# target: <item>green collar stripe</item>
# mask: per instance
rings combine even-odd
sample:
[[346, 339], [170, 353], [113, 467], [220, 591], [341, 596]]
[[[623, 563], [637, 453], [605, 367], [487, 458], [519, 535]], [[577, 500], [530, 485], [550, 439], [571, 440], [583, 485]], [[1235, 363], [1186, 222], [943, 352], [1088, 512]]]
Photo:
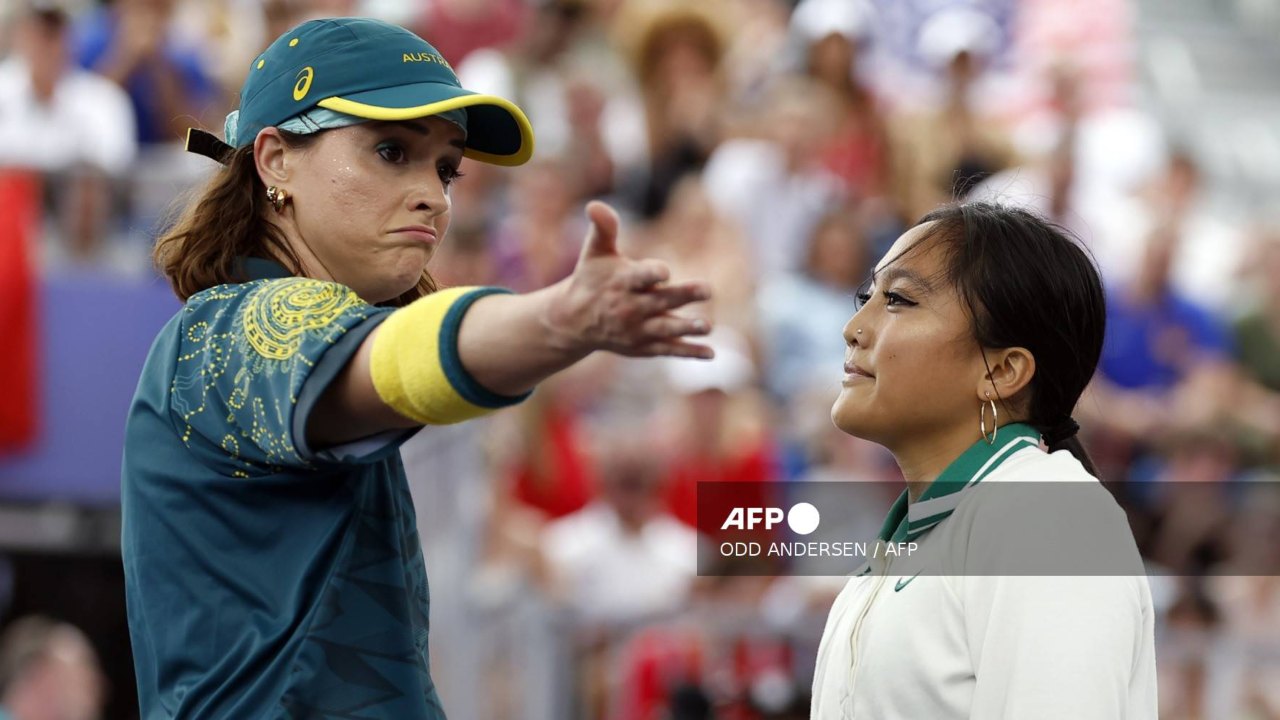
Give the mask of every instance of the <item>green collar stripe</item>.
[[879, 537], [884, 540], [912, 540], [943, 520], [953, 512], [963, 498], [964, 490], [980, 482], [1019, 450], [1040, 445], [1040, 435], [1035, 429], [1023, 423], [1014, 423], [1000, 428], [1001, 434], [1010, 438], [1000, 446], [990, 445], [980, 439], [951, 463], [914, 503], [908, 503], [908, 493], [904, 490], [890, 510], [881, 529]]
[[940, 522], [945, 516], [949, 516], [950, 513], [946, 513], [943, 517], [935, 521], [919, 527], [907, 527], [905, 534], [903, 537], [906, 541], [912, 541]]
[[[1015, 451], [1029, 445], [1038, 446], [1040, 436], [1031, 429], [1032, 435], [1016, 432], [1014, 437], [998, 448], [979, 441], [945, 469], [938, 479], [928, 487], [919, 500], [908, 507], [908, 516], [913, 520], [919, 520], [954, 508], [961, 499], [960, 491], [980, 481], [994, 470]], [[1018, 424], [1009, 426], [1018, 430], [1026, 426]]]
[[910, 530], [914, 531], [922, 526], [935, 524], [949, 515], [952, 511], [948, 510], [925, 518], [917, 520], [908, 520], [908, 526]]
[[885, 540], [889, 540], [895, 533], [902, 519], [906, 516], [908, 501], [908, 493], [904, 490], [895, 501], [890, 510], [883, 524], [878, 538]]
[[1020, 436], [1005, 445], [1002, 449], [989, 459], [967, 484], [975, 484], [984, 478], [1008, 457], [1015, 450], [1020, 449], [1023, 444], [1038, 446], [1040, 439], [1038, 434], [1033, 438]]

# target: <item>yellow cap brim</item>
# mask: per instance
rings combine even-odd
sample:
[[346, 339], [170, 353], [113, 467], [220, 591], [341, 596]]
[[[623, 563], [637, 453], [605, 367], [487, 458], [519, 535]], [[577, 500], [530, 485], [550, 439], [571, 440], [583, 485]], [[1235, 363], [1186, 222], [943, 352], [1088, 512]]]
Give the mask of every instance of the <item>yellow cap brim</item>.
[[[360, 93], [348, 98], [332, 97], [319, 101], [318, 106], [337, 112], [373, 120], [394, 122], [419, 118], [458, 109], [469, 108], [467, 145], [463, 156], [477, 161], [503, 166], [516, 166], [524, 164], [532, 157], [534, 150], [534, 136], [531, 123], [521, 109], [508, 100], [492, 95], [478, 94], [468, 93], [423, 104], [404, 107], [392, 107], [360, 101], [375, 93]], [[500, 148], [510, 146], [518, 137], [518, 145], [509, 152], [494, 152]], [[456, 92], [457, 88], [433, 84], [437, 93], [442, 88]]]

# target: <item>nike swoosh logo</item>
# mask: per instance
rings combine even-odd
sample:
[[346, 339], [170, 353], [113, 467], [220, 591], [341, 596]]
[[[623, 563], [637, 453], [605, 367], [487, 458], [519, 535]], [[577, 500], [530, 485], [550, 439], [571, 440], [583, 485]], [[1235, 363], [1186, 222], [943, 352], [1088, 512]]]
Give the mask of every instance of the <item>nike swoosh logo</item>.
[[904, 587], [917, 577], [921, 573], [917, 572], [917, 573], [909, 578], [903, 579], [900, 578], [895, 584], [895, 592], [901, 591]]

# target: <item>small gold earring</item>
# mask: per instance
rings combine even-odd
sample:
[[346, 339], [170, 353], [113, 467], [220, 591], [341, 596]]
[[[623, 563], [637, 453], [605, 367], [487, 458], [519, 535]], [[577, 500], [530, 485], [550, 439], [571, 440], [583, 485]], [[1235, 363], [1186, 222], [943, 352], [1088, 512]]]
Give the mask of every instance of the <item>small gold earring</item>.
[[[994, 445], [998, 432], [998, 424], [997, 426], [998, 413], [996, 405], [994, 401], [990, 399], [990, 392], [985, 392], [987, 402], [980, 404], [980, 430], [983, 437], [989, 445]], [[988, 403], [991, 407], [993, 418], [993, 428], [989, 437], [986, 430], [985, 417], [985, 411]]]
[[277, 213], [281, 213], [289, 197], [286, 191], [276, 186], [269, 186], [266, 192], [267, 198]]

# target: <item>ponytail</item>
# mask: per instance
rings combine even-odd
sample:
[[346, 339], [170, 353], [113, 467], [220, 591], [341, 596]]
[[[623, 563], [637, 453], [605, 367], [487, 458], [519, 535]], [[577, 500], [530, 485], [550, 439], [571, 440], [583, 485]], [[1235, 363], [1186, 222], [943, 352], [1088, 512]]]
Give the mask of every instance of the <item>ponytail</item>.
[[1058, 450], [1066, 450], [1079, 461], [1089, 474], [1098, 477], [1097, 469], [1091, 458], [1078, 437], [1079, 426], [1072, 417], [1068, 416], [1058, 423], [1044, 427], [1037, 427], [1044, 439], [1049, 452], [1054, 452]]

